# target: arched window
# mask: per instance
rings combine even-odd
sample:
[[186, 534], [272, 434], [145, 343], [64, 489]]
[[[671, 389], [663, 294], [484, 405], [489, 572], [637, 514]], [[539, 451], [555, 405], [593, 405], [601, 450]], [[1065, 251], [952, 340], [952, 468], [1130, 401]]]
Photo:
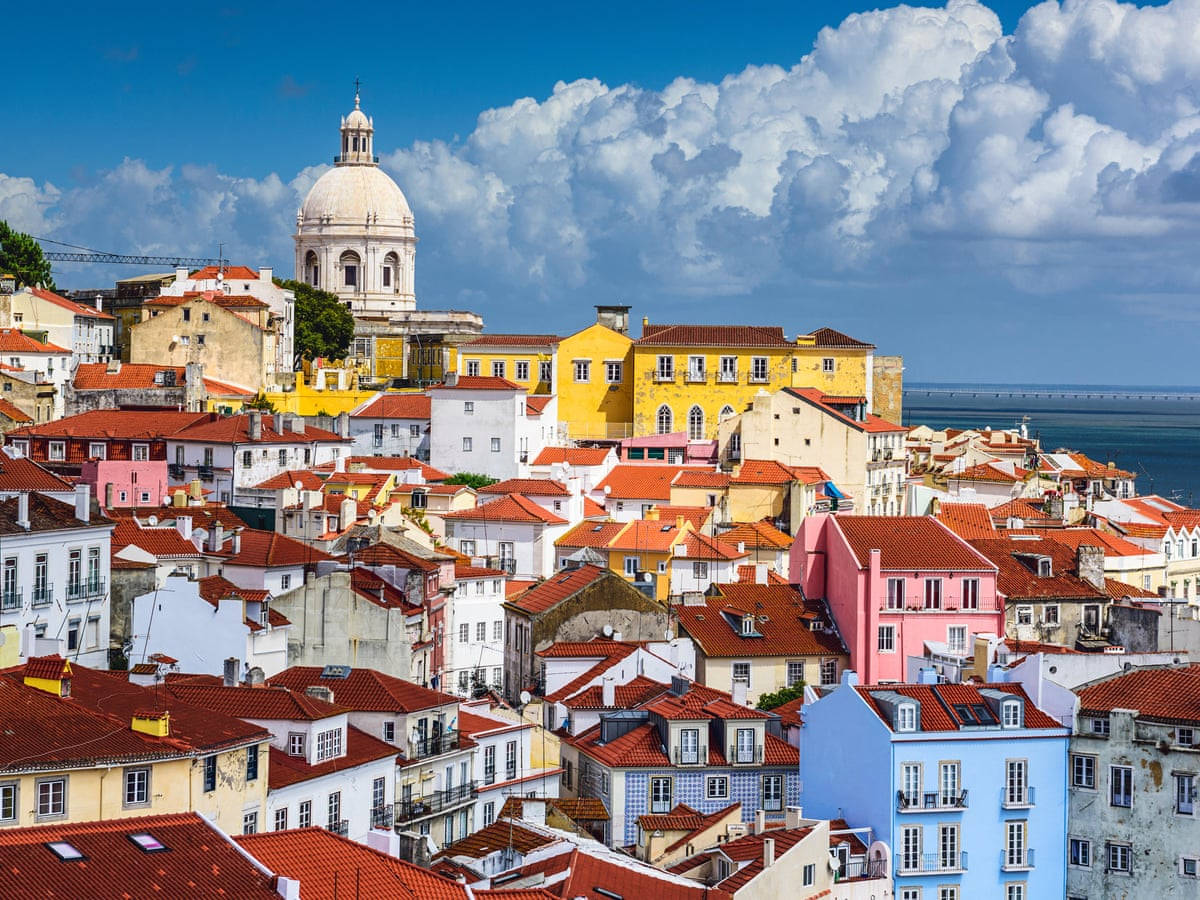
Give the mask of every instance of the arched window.
[[382, 273], [382, 287], [386, 289], [394, 288], [398, 285], [397, 271], [399, 262], [398, 257], [394, 252], [390, 252], [384, 257]]
[[359, 283], [359, 264], [360, 260], [358, 254], [353, 251], [345, 251], [340, 258], [340, 262], [342, 266], [344, 279], [344, 285], [347, 287], [357, 287]]
[[319, 286], [319, 264], [317, 254], [311, 250], [306, 254], [305, 263], [305, 270], [308, 282], [314, 286]]
[[732, 406], [726, 405], [719, 411], [719, 420], [722, 421], [734, 415], [735, 411]]
[[689, 440], [699, 441], [704, 439], [705, 433], [705, 419], [703, 410], [697, 405], [693, 405], [688, 413], [688, 434]]
[[662, 434], [666, 434], [672, 432], [673, 428], [673, 415], [670, 407], [664, 404], [658, 409], [657, 416], [657, 433]]

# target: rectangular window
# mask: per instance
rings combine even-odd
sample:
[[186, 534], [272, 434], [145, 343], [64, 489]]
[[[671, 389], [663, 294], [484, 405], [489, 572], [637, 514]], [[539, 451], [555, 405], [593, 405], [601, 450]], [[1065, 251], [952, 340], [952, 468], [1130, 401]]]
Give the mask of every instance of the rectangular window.
[[61, 441], [50, 441], [48, 445], [48, 458], [52, 461], [63, 461], [65, 458], [65, 443]]
[[1192, 857], [1180, 857], [1180, 874], [1185, 877], [1196, 878], [1200, 873], [1200, 859]]
[[288, 811], [287, 807], [281, 807], [274, 810], [274, 820], [273, 829], [276, 831], [286, 830], [288, 826]]
[[252, 746], [247, 748], [246, 763], [246, 780], [249, 782], [257, 779], [259, 770], [259, 750], [258, 746]]
[[463, 406], [463, 411], [464, 415], [473, 415], [474, 411], [474, 401], [464, 401]]
[[1042, 610], [1042, 618], [1043, 624], [1054, 626], [1059, 625], [1059, 613], [1060, 609], [1057, 604], [1046, 604]]
[[1195, 745], [1195, 733], [1193, 728], [1189, 727], [1180, 727], [1176, 729], [1176, 743], [1180, 746], [1187, 747], [1191, 747]]
[[497, 361], [492, 361], [491, 366], [491, 373], [493, 378], [506, 378], [506, 362], [501, 360]]
[[1091, 863], [1091, 854], [1090, 841], [1082, 839], [1073, 838], [1069, 840], [1069, 864], [1074, 866], [1085, 867], [1090, 867]]
[[708, 578], [708, 572], [709, 564], [705, 561], [693, 561], [693, 577], [697, 579], [704, 579]]
[[1193, 816], [1194, 812], [1195, 774], [1179, 774], [1175, 776], [1176, 788], [1176, 812], [1181, 815]]
[[1032, 625], [1033, 621], [1033, 607], [1029, 606], [1018, 606], [1016, 610], [1016, 619], [1018, 625]]
[[472, 438], [468, 436], [464, 436], [462, 439], [462, 448], [463, 452], [472, 452]]
[[1113, 873], [1120, 873], [1127, 874], [1131, 872], [1132, 847], [1127, 844], [1109, 843], [1107, 847], [1107, 871]]
[[18, 792], [18, 786], [17, 782], [0, 783], [0, 822], [15, 822], [17, 818]]
[[1005, 900], [1026, 900], [1026, 895], [1025, 891], [1026, 885], [1023, 883], [1012, 882], [1005, 885], [1006, 891]]
[[979, 602], [980, 580], [977, 578], [964, 578], [962, 588], [962, 609], [967, 610], [979, 610]]
[[1071, 754], [1072, 786], [1088, 789], [1095, 789], [1096, 757], [1078, 754]]
[[1108, 736], [1110, 733], [1109, 719], [1105, 718], [1092, 718], [1090, 723], [1091, 729], [1091, 733], [1098, 736]]
[[959, 869], [959, 826], [955, 824], [940, 824], [938, 828], [939, 867], [943, 869]]
[[331, 792], [328, 796], [327, 815], [327, 821], [329, 830], [339, 830], [341, 819], [341, 791]]
[[732, 675], [732, 680], [734, 684], [743, 684], [749, 687], [751, 676], [751, 667], [749, 662], [733, 662], [731, 667]]
[[820, 669], [820, 683], [822, 686], [829, 685], [834, 685], [838, 683], [837, 658], [830, 658], [821, 660]]
[[942, 609], [942, 579], [938, 578], [926, 578], [924, 582], [924, 608], [928, 610]]
[[106, 444], [102, 442], [93, 442], [89, 444], [89, 457], [95, 459], [104, 460], [106, 457]]
[[672, 790], [671, 777], [651, 777], [650, 782], [650, 813], [655, 814], [667, 813], [671, 807]]
[[316, 758], [318, 762], [337, 757], [342, 755], [342, 730], [337, 728], [318, 733], [317, 738], [317, 749]]
[[768, 372], [769, 370], [767, 357], [757, 356], [751, 358], [751, 381], [757, 383], [765, 383], [768, 379]]
[[217, 758], [215, 754], [204, 757], [203, 762], [203, 791], [206, 793], [215, 791], [216, 787], [216, 780]]
[[1024, 760], [1006, 760], [1006, 778], [1005, 797], [1007, 805], [1025, 805], [1028, 801], [1028, 762]]
[[468, 360], [466, 364], [466, 375], [469, 377], [478, 377], [480, 373], [480, 362], [477, 360]]
[[961, 765], [957, 762], [948, 762], [939, 764], [939, 805], [943, 807], [953, 807], [959, 805], [961, 778]]
[[36, 783], [36, 814], [38, 819], [66, 816], [66, 778], [50, 778], [41, 780]]
[[490, 441], [491, 452], [496, 453], [501, 452], [501, 439], [497, 437], [493, 437]]
[[473, 557], [475, 554], [475, 550], [476, 544], [474, 540], [464, 540], [460, 539], [460, 545], [459, 549], [462, 554], [466, 556]]
[[484, 747], [484, 780], [485, 784], [493, 784], [495, 780], [496, 762], [495, 764], [496, 747], [493, 745]]
[[1132, 778], [1133, 772], [1131, 767], [1121, 766], [1110, 766], [1110, 806], [1130, 808], [1132, 804]]
[[916, 807], [921, 805], [922, 783], [922, 764], [914, 762], [906, 762], [901, 765], [901, 804], [906, 807]]
[[709, 776], [705, 778], [705, 795], [706, 799], [715, 800], [723, 800], [728, 798], [729, 792], [729, 780], [727, 776]]
[[674, 357], [669, 355], [661, 355], [657, 357], [656, 375], [658, 381], [670, 381], [674, 380]]
[[382, 739], [388, 743], [395, 743], [395, 721], [384, 721], [382, 724]]
[[469, 638], [470, 630], [469, 623], [460, 623], [459, 628], [459, 643], [469, 643], [470, 637]]
[[[486, 636], [487, 622], [476, 623], [476, 641], [481, 642], [486, 641]], [[482, 582], [478, 583], [482, 585]]]
[[640, 567], [640, 557], [634, 556], [624, 556], [623, 568], [624, 574], [628, 577], [635, 577]]
[[552, 382], [553, 370], [553, 363], [550, 361], [541, 361], [539, 364], [539, 381], [545, 383], [548, 390]]
[[127, 808], [150, 805], [149, 787], [150, 769], [146, 768], [125, 769], [124, 778], [124, 791], [123, 806]]
[[895, 652], [895, 627], [892, 625], [879, 625], [878, 629], [877, 646], [878, 652], [885, 653], [891, 653]]
[[385, 806], [386, 800], [386, 782], [384, 778], [374, 778], [372, 785], [372, 810], [380, 810]]
[[812, 886], [815, 882], [815, 874], [816, 868], [815, 864], [810, 863], [805, 865], [802, 870], [802, 886]]
[[694, 728], [685, 728], [680, 730], [680, 749], [679, 760], [681, 764], [694, 765], [700, 763], [699, 748], [699, 730]]
[[738, 373], [737, 356], [721, 356], [719, 366], [719, 381], [728, 383], [737, 381]]
[[762, 804], [764, 809], [768, 811], [779, 811], [783, 809], [783, 796], [784, 776], [780, 774], [769, 774], [763, 776], [763, 791]]
[[506, 778], [511, 781], [517, 777], [517, 741], [508, 741], [506, 744]]
[[290, 732], [288, 736], [287, 750], [288, 756], [301, 757], [305, 755], [306, 747], [306, 735], [302, 732]]
[[887, 580], [887, 609], [896, 610], [903, 609], [905, 596], [905, 579], [900, 577], [889, 577]]
[[688, 356], [688, 361], [687, 380], [690, 382], [702, 382], [706, 380], [705, 357], [701, 355]]
[[623, 366], [622, 362], [616, 361], [608, 361], [605, 363], [606, 377], [606, 382], [610, 384], [620, 383], [623, 379]]
[[529, 379], [530, 366], [528, 361], [515, 361], [515, 379], [519, 382], [527, 382]]
[[299, 803], [298, 816], [298, 828], [304, 828], [311, 827], [312, 818], [311, 813], [311, 801], [307, 800]]
[[922, 842], [923, 828], [919, 826], [904, 826], [901, 830], [901, 840], [900, 869], [904, 871], [917, 871], [921, 870], [922, 854]]
[[242, 833], [245, 835], [252, 835], [257, 833], [258, 815], [257, 811], [251, 811], [243, 813], [243, 828]]
[[822, 371], [826, 374], [832, 374], [835, 370], [835, 359], [830, 357], [826, 357], [822, 359]]
[[804, 662], [788, 660], [786, 664], [786, 683], [788, 687], [792, 687], [802, 683], [804, 680]]
[[911, 703], [905, 703], [898, 707], [896, 720], [897, 724], [897, 731], [916, 731], [916, 705]]
[[575, 360], [573, 365], [574, 379], [575, 383], [586, 383], [590, 382], [590, 360]]
[[967, 648], [967, 627], [962, 625], [952, 625], [947, 627], [947, 639], [948, 649], [950, 653], [960, 654], [965, 652]]
[[736, 733], [735, 761], [744, 765], [755, 762], [755, 730], [751, 728], [737, 728]]

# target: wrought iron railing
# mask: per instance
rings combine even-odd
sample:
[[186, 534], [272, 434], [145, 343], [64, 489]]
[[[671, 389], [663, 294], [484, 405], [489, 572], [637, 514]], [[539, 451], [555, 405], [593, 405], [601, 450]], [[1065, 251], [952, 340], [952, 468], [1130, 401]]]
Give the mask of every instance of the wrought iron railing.
[[473, 799], [477, 793], [477, 782], [470, 782], [447, 789], [438, 791], [423, 796], [400, 801], [395, 804], [394, 822], [399, 824], [435, 814]]

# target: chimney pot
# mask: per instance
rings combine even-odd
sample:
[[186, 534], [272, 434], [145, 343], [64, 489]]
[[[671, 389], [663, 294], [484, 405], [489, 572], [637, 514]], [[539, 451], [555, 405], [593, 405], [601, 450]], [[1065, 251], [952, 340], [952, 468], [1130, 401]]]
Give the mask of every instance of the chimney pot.
[[763, 864], [764, 868], [768, 868], [773, 865], [775, 856], [775, 842], [773, 838], [765, 838], [763, 841]]
[[75, 489], [75, 516], [77, 520], [84, 522], [90, 522], [90, 485], [86, 483], [77, 483]]
[[229, 657], [224, 660], [223, 673], [223, 684], [227, 687], [235, 687], [239, 684], [240, 664], [240, 660], [235, 657]]

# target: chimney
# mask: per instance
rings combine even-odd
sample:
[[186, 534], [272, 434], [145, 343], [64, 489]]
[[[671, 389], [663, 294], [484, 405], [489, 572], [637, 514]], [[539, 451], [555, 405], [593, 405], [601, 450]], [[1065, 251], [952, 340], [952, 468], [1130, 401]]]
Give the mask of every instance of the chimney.
[[263, 669], [257, 666], [253, 666], [246, 672], [245, 681], [248, 687], [253, 687], [260, 688], [264, 686], [265, 676]]
[[278, 434], [284, 434], [286, 418], [283, 413], [275, 413], [272, 417], [272, 429]]
[[930, 666], [919, 669], [917, 683], [924, 685], [935, 685], [939, 683], [939, 677], [936, 668]]
[[761, 807], [755, 811], [755, 834], [762, 834], [765, 830], [765, 812]]
[[188, 493], [190, 498], [194, 500], [203, 500], [203, 489], [201, 480], [198, 478], [190, 480]]
[[445, 387], [453, 387], [457, 385], [458, 377], [458, 373], [454, 372], [446, 372], [443, 381]]
[[357, 519], [357, 502], [350, 497], [346, 497], [339, 506], [340, 526], [343, 530], [353, 525]]
[[627, 305], [596, 305], [597, 315], [596, 319], [597, 323], [623, 335], [628, 335], [629, 327], [629, 312], [631, 307]]
[[186, 540], [190, 540], [192, 535], [193, 523], [193, 518], [190, 515], [186, 516], [176, 516], [176, 529], [180, 535]]
[[731, 694], [732, 702], [743, 707], [747, 705], [747, 684], [743, 681], [736, 681], [732, 686], [732, 690]]
[[273, 273], [273, 267], [259, 267], [259, 275], [258, 275], [260, 282], [267, 283], [272, 283]]
[[775, 842], [773, 838], [765, 838], [762, 843], [762, 851], [763, 867], [768, 868], [773, 865], [775, 857]]
[[764, 563], [755, 563], [755, 584], [764, 585], [768, 583], [768, 566]]
[[337, 415], [337, 433], [340, 438], [347, 439], [350, 437], [350, 431], [349, 412], [343, 411]]
[[802, 807], [798, 806], [787, 806], [785, 812], [785, 825], [787, 829], [796, 829], [800, 827], [800, 824], [803, 819]]
[[615, 707], [615, 681], [613, 677], [609, 676], [605, 676], [602, 680], [602, 705], [606, 708], [611, 708]]
[[235, 532], [232, 537], [232, 551], [234, 555], [240, 554], [241, 546], [241, 532]]
[[546, 811], [546, 801], [538, 799], [527, 799], [521, 803], [521, 819], [535, 825], [545, 825]]
[[118, 358], [108, 360], [106, 367], [106, 374], [113, 375], [119, 374], [121, 370], [121, 360]]
[[29, 515], [29, 492], [23, 491], [17, 495], [18, 501], [18, 512], [16, 525], [26, 531], [30, 531], [31, 526]]
[[240, 661], [237, 657], [229, 657], [224, 660], [223, 669], [223, 684], [227, 687], [235, 687], [239, 685]]
[[183, 267], [177, 267], [175, 270], [175, 281], [183, 281], [187, 279], [189, 275], [188, 269]]
[[78, 483], [75, 487], [75, 516], [77, 520], [84, 522], [90, 522], [90, 485], [86, 483]]
[[103, 296], [98, 293], [95, 297], [95, 310], [102, 312], [103, 310]]
[[305, 694], [310, 697], [332, 704], [334, 701], [334, 696], [333, 692], [329, 687], [321, 685], [310, 685], [305, 688]]
[[300, 881], [281, 876], [276, 876], [275, 893], [284, 900], [300, 900]]
[[339, 451], [339, 455], [334, 459], [334, 469], [335, 473], [344, 473], [346, 470], [346, 457], [341, 456]]
[[224, 539], [224, 528], [220, 521], [215, 521], [212, 524], [209, 534], [209, 544], [208, 548], [209, 552], [220, 552]]
[[249, 413], [248, 426], [248, 438], [252, 441], [257, 441], [261, 440], [262, 434], [262, 415], [261, 411], [254, 410]]
[[1089, 545], [1080, 545], [1077, 549], [1076, 560], [1078, 577], [1101, 591], [1105, 591], [1104, 568], [1105, 555], [1103, 548]]

